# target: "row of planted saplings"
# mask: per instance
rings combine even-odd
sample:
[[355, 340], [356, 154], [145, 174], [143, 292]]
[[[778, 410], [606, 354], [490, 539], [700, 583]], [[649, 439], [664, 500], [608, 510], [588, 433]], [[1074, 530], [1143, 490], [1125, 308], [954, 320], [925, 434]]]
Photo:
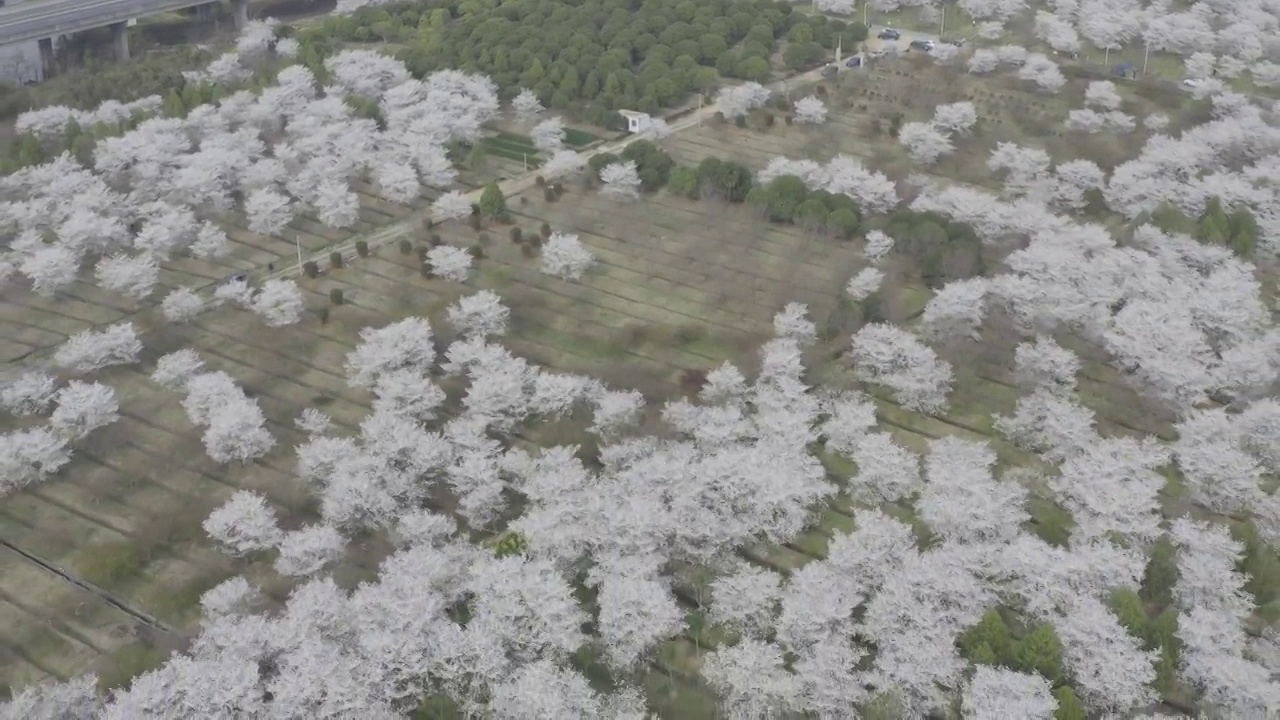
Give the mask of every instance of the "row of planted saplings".
[[[552, 229], [549, 223], [543, 222], [538, 233], [524, 231], [518, 226], [509, 229], [508, 234], [510, 241], [521, 248], [522, 255], [527, 258], [536, 257], [544, 241], [550, 238]], [[407, 256], [416, 252], [421, 262], [420, 272], [425, 279], [431, 277], [431, 267], [427, 256], [431, 248], [445, 244], [439, 233], [431, 233], [427, 238], [427, 245], [416, 246], [408, 239], [401, 239], [398, 244], [399, 253]], [[469, 247], [468, 251], [477, 262], [486, 257], [484, 247], [492, 242], [492, 237], [487, 233], [481, 233], [478, 238], [478, 242]], [[346, 266], [341, 251], [332, 251], [329, 257], [329, 266], [332, 271]], [[303, 264], [303, 270], [305, 277], [313, 279], [318, 277], [320, 271], [317, 261], [308, 261]], [[342, 288], [332, 288], [329, 293], [331, 305], [341, 305], [345, 302]], [[361, 240], [355, 243], [357, 256], [366, 257], [371, 253], [367, 241]], [[328, 320], [328, 309], [324, 307], [321, 311], [322, 322]]]

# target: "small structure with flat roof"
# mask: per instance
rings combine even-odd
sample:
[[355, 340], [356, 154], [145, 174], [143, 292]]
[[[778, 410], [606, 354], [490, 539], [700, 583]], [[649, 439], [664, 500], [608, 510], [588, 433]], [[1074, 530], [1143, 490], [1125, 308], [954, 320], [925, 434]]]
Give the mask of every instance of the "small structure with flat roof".
[[640, 133], [649, 129], [652, 123], [652, 117], [647, 113], [622, 109], [617, 112], [627, 121], [627, 131], [631, 133]]

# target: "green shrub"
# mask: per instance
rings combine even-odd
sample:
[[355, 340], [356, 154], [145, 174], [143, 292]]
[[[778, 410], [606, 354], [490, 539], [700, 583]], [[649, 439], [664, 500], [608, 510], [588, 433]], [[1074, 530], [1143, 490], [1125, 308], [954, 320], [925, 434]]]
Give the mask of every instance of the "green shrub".
[[329, 293], [331, 304], [335, 306], [340, 306], [344, 304], [344, 293], [342, 289], [338, 288], [332, 288]]
[[1052, 625], [1047, 623], [1039, 626], [1019, 642], [1012, 668], [1026, 673], [1037, 672], [1055, 685], [1062, 677], [1062, 649], [1061, 644]]
[[673, 194], [690, 199], [699, 199], [699, 182], [697, 172], [691, 168], [679, 167], [672, 171], [667, 185]]
[[678, 344], [683, 345], [687, 345], [698, 341], [704, 338], [706, 334], [706, 330], [704, 326], [697, 324], [687, 324], [679, 326], [675, 333], [675, 339]]
[[318, 276], [319, 272], [318, 264], [314, 261], [306, 261], [303, 265], [303, 272], [306, 277], [314, 279]]
[[342, 268], [344, 265], [344, 260], [342, 254], [337, 251], [331, 252], [329, 257], [330, 263], [330, 267], [336, 269]]
[[367, 241], [360, 240], [355, 243], [356, 252], [359, 257], [367, 257], [369, 254], [369, 247]]
[[506, 201], [505, 196], [499, 186], [496, 182], [491, 182], [485, 188], [482, 193], [479, 204], [480, 214], [485, 217], [496, 218], [503, 214], [506, 209]]
[[413, 245], [408, 239], [401, 239], [398, 244], [399, 252], [403, 255], [410, 255], [413, 251]]

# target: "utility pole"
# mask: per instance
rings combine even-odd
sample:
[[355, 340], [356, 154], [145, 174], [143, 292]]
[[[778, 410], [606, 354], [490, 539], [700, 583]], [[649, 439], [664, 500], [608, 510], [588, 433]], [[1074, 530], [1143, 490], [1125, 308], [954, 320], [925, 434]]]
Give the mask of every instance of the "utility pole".
[[1144, 56], [1142, 72], [1144, 78], [1147, 73], [1148, 62], [1149, 58], [1150, 47], [1148, 43], [1144, 41]]
[[298, 275], [303, 277], [303, 260], [300, 243], [300, 231], [295, 231], [295, 248], [297, 253], [298, 267]]

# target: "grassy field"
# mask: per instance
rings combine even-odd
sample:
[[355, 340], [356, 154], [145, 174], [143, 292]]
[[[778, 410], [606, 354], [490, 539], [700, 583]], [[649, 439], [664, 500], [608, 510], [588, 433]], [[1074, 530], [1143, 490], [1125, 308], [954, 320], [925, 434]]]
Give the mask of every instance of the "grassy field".
[[[515, 224], [528, 236], [542, 227], [578, 234], [600, 262], [580, 283], [564, 283], [539, 272], [539, 259], [509, 240], [510, 226], [438, 226], [444, 242], [482, 247], [484, 256], [465, 286], [422, 276], [417, 246], [406, 255], [394, 244], [301, 283], [312, 311], [328, 307], [330, 290], [342, 288], [346, 303], [284, 329], [267, 329], [254, 314], [225, 308], [206, 313], [190, 326], [156, 324], [153, 312], [82, 281], [54, 301], [6, 286], [0, 306], [0, 354], [8, 364], [43, 354], [79, 330], [134, 318], [146, 331], [144, 363], [99, 374], [121, 397], [121, 421], [90, 436], [61, 476], [6, 499], [0, 512], [6, 549], [0, 588], [5, 605], [5, 686], [98, 669], [108, 686], [154, 664], [198, 627], [199, 593], [232, 574], [246, 573], [279, 603], [291, 587], [264, 564], [230, 559], [211, 548], [198, 525], [205, 515], [241, 487], [269, 496], [289, 529], [316, 518], [315, 502], [294, 474], [293, 446], [304, 439], [291, 422], [303, 408], [316, 407], [331, 415], [340, 432], [354, 433], [371, 397], [347, 386], [340, 366], [362, 327], [422, 315], [447, 339], [443, 308], [463, 293], [493, 288], [512, 310], [512, 330], [504, 343], [518, 354], [554, 369], [590, 373], [618, 387], [640, 388], [654, 403], [689, 391], [689, 371], [707, 370], [727, 359], [753, 371], [756, 347], [770, 335], [772, 315], [788, 301], [804, 301], [820, 327], [838, 307], [845, 282], [864, 265], [858, 241], [836, 241], [757, 221], [745, 207], [659, 195], [632, 203], [615, 201], [569, 183], [564, 198], [549, 204], [536, 188], [508, 201]], [[975, 98], [998, 129], [984, 131], [938, 172], [966, 182], [989, 182], [976, 168], [995, 139], [1029, 142], [1065, 106], [990, 80], [949, 81], [935, 70], [914, 70], [904, 61], [830, 89], [849, 96], [827, 125], [811, 129], [779, 123], [765, 132], [710, 125], [669, 138], [665, 146], [681, 165], [712, 155], [760, 168], [774, 155], [822, 159], [844, 151], [901, 177], [907, 168], [896, 142], [870, 122], [895, 106], [912, 119], [925, 118], [932, 98]], [[950, 434], [993, 442], [1003, 470], [1037, 466], [1036, 459], [992, 434], [991, 415], [1010, 412], [1019, 394], [1010, 381], [1012, 341], [992, 331], [979, 342], [946, 349], [958, 372], [950, 408], [934, 418], [906, 411], [873, 386], [882, 425], [906, 446], [923, 451], [929, 439]], [[229, 372], [261, 406], [278, 444], [271, 454], [248, 466], [219, 467], [208, 458], [179, 404], [181, 398], [146, 379], [158, 355], [184, 347], [196, 347], [210, 368]], [[690, 631], [666, 645], [640, 679], [665, 718], [714, 718], [715, 702], [696, 677], [703, 653], [723, 640], [706, 631], [698, 606], [710, 577], [702, 568], [687, 568], [678, 587], [690, 615]], [[168, 264], [162, 285], [207, 285], [231, 274], [295, 262], [294, 242], [313, 252], [350, 236], [301, 217], [280, 239], [257, 236], [233, 219], [231, 255], [215, 263], [185, 259]], [[1089, 347], [1077, 347], [1088, 361], [1080, 382], [1080, 400], [1097, 412], [1103, 435], [1170, 433], [1170, 428]], [[754, 561], [786, 572], [824, 555], [830, 532], [850, 530], [854, 505], [843, 496], [817, 510], [816, 527], [786, 547], [753, 547], [744, 554]], [[813, 382], [835, 387], [861, 387], [835, 355], [849, 340], [845, 334], [811, 352]], [[930, 293], [901, 273], [885, 302], [909, 319], [923, 307]], [[337, 574], [346, 586], [370, 575], [387, 546], [374, 537]], [[412, 208], [385, 203], [363, 188], [360, 232], [405, 216]], [[1045, 498], [1036, 498], [1034, 531], [1058, 541], [1066, 532], [1061, 511]], [[506, 156], [463, 178], [468, 185], [516, 171]], [[527, 139], [506, 133], [491, 140], [490, 152], [526, 148]], [[833, 478], [848, 478], [848, 463], [830, 461]], [[908, 508], [888, 510], [910, 521]]]

